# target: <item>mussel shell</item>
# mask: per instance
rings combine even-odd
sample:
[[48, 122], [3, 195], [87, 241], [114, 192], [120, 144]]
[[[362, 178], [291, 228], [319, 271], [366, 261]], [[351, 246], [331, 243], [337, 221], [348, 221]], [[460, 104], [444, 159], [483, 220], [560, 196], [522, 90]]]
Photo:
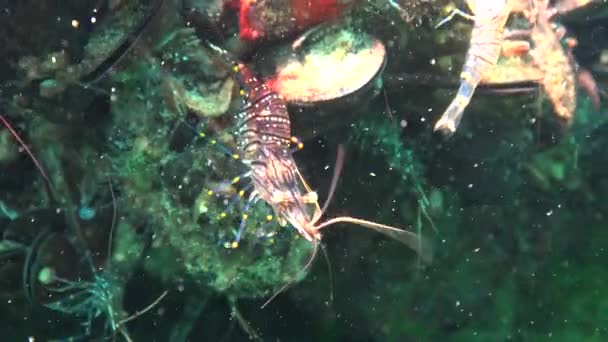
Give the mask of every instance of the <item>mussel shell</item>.
[[294, 103], [288, 105], [293, 133], [302, 139], [308, 139], [328, 131], [334, 128], [347, 126], [353, 123], [359, 115], [364, 114], [379, 94], [382, 88], [382, 79], [380, 73], [377, 77], [360, 89], [344, 97], [319, 103], [315, 105], [299, 104]]
[[278, 53], [275, 62], [275, 72], [266, 79], [267, 84], [276, 91], [288, 102], [301, 105], [314, 104], [339, 99], [356, 92], [372, 82], [381, 73], [386, 62], [386, 50], [383, 43], [367, 34], [348, 27], [328, 27], [324, 26], [306, 34], [289, 47], [284, 47], [282, 51]]
[[369, 35], [349, 27], [334, 25], [322, 25], [306, 33], [293, 43], [271, 51], [272, 54], [260, 54], [257, 64], [268, 85], [282, 96], [288, 102], [294, 135], [304, 139], [309, 138], [334, 127], [349, 125], [382, 90], [382, 76], [386, 61], [386, 50], [383, 43]]

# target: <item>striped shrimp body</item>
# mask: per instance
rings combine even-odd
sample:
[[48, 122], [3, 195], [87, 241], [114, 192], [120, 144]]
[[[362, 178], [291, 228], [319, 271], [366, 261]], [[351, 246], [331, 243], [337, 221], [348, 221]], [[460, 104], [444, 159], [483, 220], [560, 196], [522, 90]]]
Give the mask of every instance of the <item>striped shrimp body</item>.
[[[234, 133], [238, 151], [235, 155], [246, 165], [249, 171], [235, 180], [246, 177], [251, 180], [252, 190], [248, 198], [247, 209], [250, 203], [261, 200], [271, 206], [279, 223], [284, 226], [288, 223], [284, 213], [288, 211], [300, 217], [309, 217], [310, 208], [309, 204], [316, 200], [315, 192], [305, 193], [301, 185], [295, 161], [292, 154], [292, 144], [296, 144], [297, 148], [302, 148], [302, 143], [296, 138], [291, 136], [290, 120], [286, 104], [282, 98], [275, 92], [269, 89], [266, 84], [259, 80], [247, 66], [234, 60], [226, 51], [208, 42], [209, 47], [217, 52], [232, 65], [233, 76], [241, 88], [239, 92], [243, 99], [243, 109], [235, 115], [236, 123]], [[248, 215], [244, 215], [234, 241], [226, 246], [233, 248], [238, 247], [245, 225], [245, 219]]]
[[[321, 229], [340, 222], [349, 223], [373, 229], [399, 241], [418, 252], [424, 262], [430, 262], [432, 257], [429, 246], [414, 233], [378, 223], [351, 217], [339, 217], [320, 222], [334, 192], [343, 161], [342, 147], [339, 149], [338, 160], [327, 201], [322, 209], [319, 205], [317, 193], [306, 183], [297, 166], [292, 154], [292, 144], [296, 143], [298, 148], [302, 149], [302, 143], [292, 136], [288, 111], [284, 100], [276, 93], [272, 91], [252, 73], [248, 67], [241, 63], [236, 62], [222, 49], [208, 43], [211, 48], [218, 52], [231, 63], [235, 78], [241, 87], [240, 93], [244, 101], [244, 107], [237, 115], [235, 135], [241, 159], [249, 168], [247, 175], [252, 180], [253, 188], [248, 201], [264, 200], [273, 210], [279, 223], [284, 226], [289, 224], [295, 228], [301, 236], [313, 243], [314, 251], [307, 268], [315, 257], [317, 248], [321, 240]], [[243, 226], [242, 222], [238, 235], [231, 247], [237, 247]]]
[[482, 79], [497, 63], [501, 53], [504, 27], [512, 9], [510, 2], [506, 0], [468, 0], [467, 3], [474, 15], [469, 15], [457, 9], [453, 10], [451, 14], [439, 23], [437, 27], [452, 19], [457, 14], [474, 21], [473, 29], [471, 34], [470, 45], [460, 76], [460, 86], [456, 96], [435, 125], [434, 130], [450, 135], [456, 131], [465, 109], [473, 95], [476, 88]]

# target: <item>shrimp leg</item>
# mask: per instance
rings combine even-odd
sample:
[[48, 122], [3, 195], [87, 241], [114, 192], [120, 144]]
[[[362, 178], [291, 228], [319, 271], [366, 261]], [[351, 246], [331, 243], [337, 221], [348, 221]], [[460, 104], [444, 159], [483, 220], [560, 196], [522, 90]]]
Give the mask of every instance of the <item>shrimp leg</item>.
[[251, 203], [255, 201], [257, 194], [254, 190], [250, 195], [244, 209], [242, 217], [239, 226], [239, 228], [233, 241], [233, 242], [228, 245], [227, 246], [231, 248], [238, 248], [243, 233], [245, 228]]
[[447, 16], [438, 23], [434, 28], [438, 28], [450, 21], [457, 15], [458, 15], [469, 20], [475, 21], [475, 16], [467, 13], [457, 8], [453, 8], [450, 12], [448, 16]]

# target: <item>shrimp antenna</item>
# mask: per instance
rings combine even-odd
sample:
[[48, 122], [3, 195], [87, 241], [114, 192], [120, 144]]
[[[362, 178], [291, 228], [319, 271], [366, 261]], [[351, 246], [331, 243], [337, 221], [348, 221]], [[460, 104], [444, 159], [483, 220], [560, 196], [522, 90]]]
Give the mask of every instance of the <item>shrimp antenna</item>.
[[[283, 292], [297, 281], [297, 274], [284, 285], [269, 298], [261, 307], [261, 309], [263, 309], [273, 300], [280, 294]], [[316, 256], [318, 250], [319, 242], [315, 241], [313, 245], [313, 251], [311, 256], [304, 267], [297, 273], [303, 272], [306, 272], [310, 267]]]
[[25, 151], [36, 167], [40, 173], [44, 180], [49, 194], [52, 200], [54, 199], [54, 193], [51, 181], [47, 174], [42, 165], [31, 150], [20, 136], [13, 127], [4, 116], [0, 113], [0, 120], [2, 123]]
[[125, 318], [118, 322], [117, 321], [117, 326], [121, 327], [122, 326], [127, 323], [133, 320], [146, 313], [152, 309], [157, 305], [167, 296], [168, 292], [166, 289], [165, 291], [150, 304], [144, 308], [140, 310], [138, 310], [133, 314], [130, 316]]
[[431, 264], [433, 257], [432, 249], [429, 243], [416, 234], [409, 231], [400, 229], [395, 227], [353, 217], [342, 216], [334, 218], [328, 220], [315, 226], [314, 229], [318, 230], [327, 227], [336, 223], [350, 223], [377, 231], [404, 244], [416, 252], [425, 264]]
[[333, 277], [331, 265], [329, 257], [326, 250], [325, 246], [321, 243], [321, 250], [322, 252], [328, 268], [329, 279], [330, 293], [330, 302], [333, 302], [334, 297], [333, 292]]
[[432, 260], [432, 250], [429, 243], [414, 233], [391, 226], [370, 221], [346, 216], [337, 217], [316, 225], [318, 220], [323, 216], [332, 198], [336, 188], [338, 179], [341, 172], [344, 160], [344, 149], [342, 145], [339, 145], [335, 169], [327, 199], [322, 209], [316, 213], [311, 222], [314, 230], [318, 230], [331, 225], [342, 222], [349, 223], [372, 229], [389, 237], [401, 242], [416, 252], [425, 263], [430, 264]]
[[419, 254], [424, 262], [430, 263], [432, 259], [432, 252], [429, 244], [414, 233], [394, 227], [366, 220], [345, 216], [334, 218], [315, 226], [316, 222], [320, 219], [325, 212], [332, 198], [336, 188], [338, 179], [342, 169], [345, 155], [343, 145], [338, 145], [338, 154], [336, 160], [336, 165], [327, 199], [323, 207], [315, 216], [312, 221], [313, 227], [317, 230], [339, 222], [351, 223], [375, 230], [381, 233], [399, 241], [411, 248]]
[[329, 205], [333, 197], [335, 190], [337, 186], [337, 182], [341, 173], [343, 167], [345, 151], [343, 145], [339, 144], [338, 147], [336, 160], [334, 170], [330, 187], [326, 200], [321, 210], [317, 212], [311, 221], [313, 225], [322, 217]]
[[107, 258], [108, 257], [110, 261], [112, 258], [112, 244], [114, 232], [117, 222], [117, 208], [116, 197], [113, 189], [112, 182], [109, 176], [108, 177], [108, 185], [112, 200], [112, 204], [113, 208], [111, 225], [109, 235], [107, 254]]
[[[329, 192], [325, 203], [322, 209], [315, 214], [311, 222], [314, 223], [320, 219], [326, 210], [332, 198], [336, 188], [338, 179], [342, 169], [344, 160], [344, 147], [340, 144], [338, 148], [336, 161]], [[271, 297], [261, 306], [262, 310], [264, 308], [281, 293], [283, 292], [297, 280], [297, 277], [294, 277], [284, 285]], [[321, 248], [328, 266], [330, 281], [330, 298], [333, 302], [333, 276], [331, 272], [331, 267], [327, 253], [323, 245], [321, 245]], [[320, 242], [316, 241], [313, 243], [314, 248], [312, 254], [306, 265], [302, 268], [300, 272], [305, 272], [309, 269], [317, 254]]]

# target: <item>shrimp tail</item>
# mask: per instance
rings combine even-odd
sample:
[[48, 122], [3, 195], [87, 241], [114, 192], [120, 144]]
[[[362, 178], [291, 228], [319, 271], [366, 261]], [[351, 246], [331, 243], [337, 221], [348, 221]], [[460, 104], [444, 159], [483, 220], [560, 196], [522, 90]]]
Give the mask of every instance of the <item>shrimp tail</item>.
[[474, 82], [463, 79], [461, 83], [456, 96], [435, 125], [434, 130], [439, 131], [446, 135], [452, 135], [456, 130], [462, 118], [465, 109], [469, 103], [473, 95], [478, 82]]

